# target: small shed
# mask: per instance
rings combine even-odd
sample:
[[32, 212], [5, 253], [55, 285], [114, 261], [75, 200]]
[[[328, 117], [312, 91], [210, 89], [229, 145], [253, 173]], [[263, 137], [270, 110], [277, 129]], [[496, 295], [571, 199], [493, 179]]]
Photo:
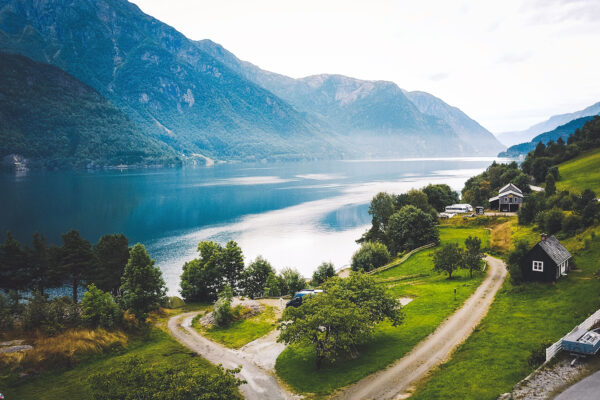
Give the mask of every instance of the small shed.
[[489, 199], [490, 208], [498, 210], [502, 212], [516, 212], [519, 208], [523, 201], [524, 196], [522, 192], [518, 187], [511, 183], [509, 183], [500, 189], [498, 196], [493, 197]]
[[521, 268], [523, 279], [529, 281], [537, 281], [548, 282], [555, 281], [562, 276], [566, 276], [569, 269], [569, 262], [571, 255], [567, 249], [553, 236], [548, 237], [542, 233], [541, 239], [521, 260]]

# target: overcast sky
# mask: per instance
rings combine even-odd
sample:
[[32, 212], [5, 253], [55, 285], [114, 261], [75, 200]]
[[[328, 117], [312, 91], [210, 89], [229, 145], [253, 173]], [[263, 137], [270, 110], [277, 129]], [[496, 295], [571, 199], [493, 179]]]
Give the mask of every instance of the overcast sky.
[[494, 133], [523, 129], [554, 114], [576, 111], [600, 100], [600, 22], [600, 0], [504, 0], [500, 1], [390, 0], [351, 1], [347, 0], [222, 0], [214, 1], [190, 0], [132, 0], [145, 12], [171, 25], [192, 39], [210, 39], [221, 44], [239, 58], [253, 63], [264, 69], [295, 77], [324, 73], [336, 73], [363, 79], [393, 81], [404, 89], [426, 91], [461, 109]]

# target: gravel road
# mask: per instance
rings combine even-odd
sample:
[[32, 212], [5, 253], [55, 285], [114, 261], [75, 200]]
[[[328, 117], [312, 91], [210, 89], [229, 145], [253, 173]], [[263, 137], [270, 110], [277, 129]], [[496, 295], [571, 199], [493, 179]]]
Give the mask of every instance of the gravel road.
[[504, 261], [488, 256], [486, 260], [490, 268], [487, 276], [472, 296], [465, 301], [464, 305], [439, 326], [436, 331], [419, 344], [409, 353], [386, 369], [366, 377], [336, 394], [333, 398], [342, 399], [391, 399], [406, 398], [414, 388], [415, 384], [425, 377], [427, 373], [437, 366], [448, 360], [453, 351], [469, 336], [485, 315], [493, 301], [495, 295], [502, 285], [507, 273]]
[[240, 386], [240, 390], [246, 399], [255, 400], [268, 400], [293, 399], [298, 397], [285, 390], [271, 372], [261, 367], [249, 357], [245, 357], [242, 352], [226, 348], [203, 337], [191, 327], [191, 321], [199, 312], [192, 312], [175, 316], [169, 319], [168, 327], [172, 335], [184, 345], [214, 364], [221, 364], [228, 369], [243, 367], [238, 376], [248, 382]]

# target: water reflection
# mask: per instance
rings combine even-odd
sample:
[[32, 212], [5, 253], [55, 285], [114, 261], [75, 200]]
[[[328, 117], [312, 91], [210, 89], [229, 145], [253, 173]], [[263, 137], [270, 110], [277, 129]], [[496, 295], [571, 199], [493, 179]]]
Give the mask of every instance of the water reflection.
[[470, 159], [412, 159], [350, 162], [346, 161], [295, 163], [262, 166], [240, 165], [218, 165], [212, 168], [191, 168], [158, 170], [75, 172], [30, 172], [24, 176], [0, 174], [0, 227], [2, 231], [11, 230], [19, 240], [28, 244], [34, 231], [42, 232], [52, 243], [60, 243], [60, 234], [72, 229], [79, 229], [83, 236], [94, 242], [104, 233], [124, 232], [132, 241], [144, 243], [163, 270], [171, 294], [177, 291], [182, 263], [194, 257], [198, 241], [209, 239], [223, 242], [233, 238], [241, 244], [247, 262], [260, 254], [268, 259], [278, 268], [292, 265], [308, 277], [321, 261], [332, 261], [338, 267], [348, 264], [351, 255], [357, 248], [355, 241], [369, 225], [368, 202], [379, 191], [402, 192], [423, 186], [430, 182], [446, 183], [459, 190], [467, 178], [481, 171], [491, 163], [491, 158]]

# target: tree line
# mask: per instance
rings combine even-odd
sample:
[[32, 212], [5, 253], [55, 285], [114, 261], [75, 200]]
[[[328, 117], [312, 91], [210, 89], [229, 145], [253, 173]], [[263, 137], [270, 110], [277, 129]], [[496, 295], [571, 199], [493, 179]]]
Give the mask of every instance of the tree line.
[[[6, 295], [0, 294], [0, 321], [5, 329], [12, 329], [18, 321], [20, 329], [29, 330], [38, 329], [51, 333], [80, 326], [111, 329], [122, 326], [125, 311], [139, 321], [145, 322], [149, 312], [157, 309], [166, 301], [166, 290], [161, 271], [147, 253], [145, 247], [139, 243], [130, 248], [124, 234], [105, 235], [93, 246], [76, 231], [76, 229], [62, 235], [63, 242], [62, 246], [48, 245], [42, 235], [34, 234], [32, 247], [24, 247], [9, 233], [0, 247], [0, 288]], [[60, 297], [49, 299], [47, 289], [72, 286], [72, 298]], [[78, 298], [79, 288], [86, 286], [86, 291], [80, 302]], [[28, 302], [21, 302], [21, 295], [29, 292]]]
[[356, 242], [361, 243], [361, 247], [353, 256], [351, 266], [353, 270], [370, 271], [386, 264], [394, 257], [429, 243], [435, 243], [439, 242], [438, 222], [437, 215], [449, 205], [459, 202], [458, 194], [445, 184], [435, 185], [431, 184], [419, 190], [414, 189], [399, 195], [390, 194], [383, 192], [376, 194], [370, 204], [369, 213], [372, 217], [372, 223], [370, 229]]
[[[277, 273], [271, 264], [265, 258], [259, 256], [245, 267], [242, 249], [235, 241], [229, 241], [223, 246], [215, 241], [202, 241], [197, 246], [198, 257], [184, 264], [181, 276], [181, 294], [185, 301], [213, 302], [219, 298], [219, 294], [229, 287], [233, 295], [243, 295], [252, 298], [292, 295], [308, 286], [306, 279], [295, 269], [287, 267]], [[335, 274], [334, 266], [329, 262], [323, 262], [314, 272], [310, 283], [314, 286], [318, 286]]]

